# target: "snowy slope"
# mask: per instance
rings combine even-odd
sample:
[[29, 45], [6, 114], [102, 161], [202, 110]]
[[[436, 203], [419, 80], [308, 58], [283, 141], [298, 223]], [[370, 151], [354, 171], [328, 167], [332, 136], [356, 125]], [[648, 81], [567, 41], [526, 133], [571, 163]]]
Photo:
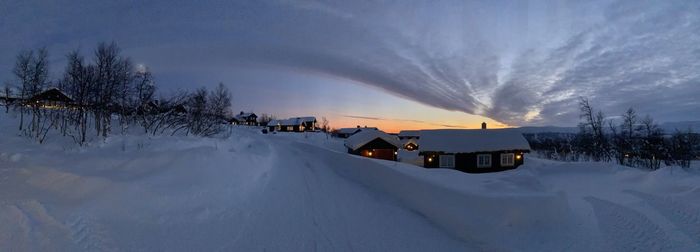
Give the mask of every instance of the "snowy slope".
[[488, 174], [467, 174], [445, 169], [425, 169], [409, 164], [363, 158], [346, 154], [342, 141], [317, 133], [283, 133], [262, 135], [257, 129], [235, 128], [230, 139], [206, 139], [190, 137], [159, 137], [148, 139], [138, 136], [119, 136], [80, 150], [57, 137], [45, 145], [36, 145], [12, 134], [16, 127], [0, 118], [0, 135], [0, 251], [50, 251], [54, 250], [103, 251], [125, 250], [224, 251], [519, 251], [700, 251], [700, 176], [677, 168], [649, 172], [600, 163], [566, 163], [527, 158], [526, 164], [515, 170]]

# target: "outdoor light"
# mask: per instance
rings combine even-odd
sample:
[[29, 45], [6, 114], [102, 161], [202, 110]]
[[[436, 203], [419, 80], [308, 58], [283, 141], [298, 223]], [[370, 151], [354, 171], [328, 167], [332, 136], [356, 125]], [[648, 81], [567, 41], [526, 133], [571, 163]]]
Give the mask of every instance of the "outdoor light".
[[372, 156], [373, 153], [370, 151], [369, 153], [368, 151], [368, 156]]
[[432, 162], [432, 157], [429, 157], [428, 160], [428, 162]]
[[399, 153], [396, 151], [395, 150], [394, 155], [397, 155]]
[[522, 156], [520, 155], [516, 155], [516, 159], [518, 159], [518, 160], [522, 158]]

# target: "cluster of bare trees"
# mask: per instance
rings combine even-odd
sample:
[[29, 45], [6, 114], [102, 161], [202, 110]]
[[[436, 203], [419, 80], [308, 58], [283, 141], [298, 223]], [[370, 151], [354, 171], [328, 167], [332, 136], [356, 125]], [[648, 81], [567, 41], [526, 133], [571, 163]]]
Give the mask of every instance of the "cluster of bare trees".
[[[17, 96], [23, 98], [29, 98], [43, 90], [49, 83], [48, 52], [44, 47], [35, 51], [34, 50], [22, 51], [17, 55], [16, 62], [13, 72], [17, 79], [19, 90]], [[35, 138], [40, 142], [43, 142], [50, 128], [54, 126], [56, 122], [57, 115], [51, 111], [44, 111], [38, 103], [29, 101], [18, 108], [20, 119], [19, 129], [21, 133], [27, 136]], [[9, 86], [5, 87], [7, 98], [11, 92]], [[6, 101], [6, 113], [9, 109], [9, 101]], [[25, 123], [26, 119], [30, 121]]]
[[689, 129], [685, 131], [677, 130], [670, 134], [665, 133], [654, 121], [650, 116], [639, 117], [634, 109], [630, 108], [621, 116], [621, 121], [616, 124], [614, 120], [607, 119], [602, 111], [595, 111], [586, 98], [582, 98], [579, 104], [581, 112], [582, 121], [579, 126], [579, 133], [575, 134], [531, 135], [526, 136], [531, 143], [531, 147], [547, 158], [571, 161], [576, 161], [581, 159], [610, 162], [615, 161], [620, 164], [632, 167], [642, 167], [654, 170], [659, 169], [662, 163], [668, 165], [677, 165], [683, 167], [690, 167], [690, 162], [700, 157], [700, 135]]
[[[129, 58], [122, 56], [119, 47], [114, 43], [100, 43], [89, 61], [77, 50], [68, 53], [66, 67], [61, 77], [53, 82], [49, 79], [47, 50], [42, 48], [36, 51], [24, 51], [19, 54], [13, 71], [19, 92], [12, 103], [6, 102], [7, 110], [11, 107], [20, 114], [20, 131], [24, 134], [43, 142], [48, 132], [53, 129], [64, 135], [72, 137], [76, 143], [83, 145], [93, 133], [96, 137], [106, 138], [114, 131], [113, 127], [118, 127], [118, 131], [123, 134], [127, 131], [130, 125], [137, 125], [143, 128], [147, 134], [158, 134], [182, 132], [200, 136], [211, 136], [222, 131], [227, 119], [230, 115], [231, 95], [224, 85], [220, 84], [215, 90], [209, 92], [203, 87], [191, 93], [183, 92], [167, 97], [155, 98], [156, 86], [151, 72], [144, 67], [136, 67]], [[59, 106], [47, 107], [45, 102], [33, 98], [51, 85], [63, 91], [70, 97], [70, 101], [63, 103]], [[6, 98], [11, 96], [11, 88], [5, 87]]]

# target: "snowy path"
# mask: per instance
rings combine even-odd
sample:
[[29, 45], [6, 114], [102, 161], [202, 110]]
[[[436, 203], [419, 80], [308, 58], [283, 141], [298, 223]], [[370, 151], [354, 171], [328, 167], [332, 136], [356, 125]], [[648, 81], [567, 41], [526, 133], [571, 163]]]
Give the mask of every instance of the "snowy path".
[[[145, 153], [114, 154], [108, 147], [98, 153], [55, 153], [68, 156], [58, 162], [53, 161], [52, 153], [19, 163], [2, 160], [0, 172], [0, 219], [4, 225], [0, 226], [0, 251], [64, 251], [68, 250], [97, 251], [169, 250], [184, 251], [331, 251], [425, 251], [429, 250], [454, 251], [470, 250], [469, 245], [454, 238], [411, 210], [405, 209], [387, 196], [344, 178], [328, 168], [336, 161], [318, 157], [324, 151], [343, 158], [353, 158], [330, 151], [281, 139], [263, 138], [244, 134], [228, 141], [166, 143]], [[24, 157], [38, 154], [31, 151], [23, 153]]]
[[[374, 251], [399, 250], [405, 251], [448, 250], [461, 250], [467, 246], [451, 238], [446, 234], [433, 226], [420, 216], [393, 203], [391, 199], [338, 176], [329, 166], [334, 164], [324, 163], [324, 158], [308, 154], [309, 152], [328, 151], [285, 141], [278, 141], [273, 145], [278, 153], [276, 164], [271, 172], [270, 181], [253, 203], [254, 208], [241, 235], [236, 238], [236, 247], [246, 250], [263, 248], [274, 251], [281, 250], [304, 251]], [[270, 243], [271, 238], [277, 242]]]

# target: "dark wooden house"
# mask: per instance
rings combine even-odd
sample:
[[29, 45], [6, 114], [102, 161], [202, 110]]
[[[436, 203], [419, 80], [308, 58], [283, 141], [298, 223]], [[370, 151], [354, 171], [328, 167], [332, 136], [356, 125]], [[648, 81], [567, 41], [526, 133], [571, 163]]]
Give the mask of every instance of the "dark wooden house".
[[257, 119], [257, 115], [253, 113], [246, 113], [242, 111], [237, 115], [235, 115], [233, 119], [228, 121], [231, 123], [238, 125], [257, 126], [258, 124]]
[[397, 152], [401, 145], [397, 137], [378, 130], [363, 130], [351, 136], [346, 140], [345, 145], [347, 147], [348, 153], [365, 157], [395, 161], [397, 158]]
[[63, 92], [57, 88], [50, 88], [33, 96], [27, 100], [27, 104], [34, 106], [38, 105], [39, 106], [44, 108], [55, 109], [59, 109], [64, 108], [71, 105], [73, 101], [70, 97]]
[[530, 152], [530, 146], [521, 133], [508, 129], [496, 129], [492, 130], [483, 129], [479, 130], [424, 130], [420, 132], [420, 154], [423, 158], [425, 168], [449, 168], [471, 173], [493, 172], [514, 169], [523, 164], [524, 160], [524, 154]]

